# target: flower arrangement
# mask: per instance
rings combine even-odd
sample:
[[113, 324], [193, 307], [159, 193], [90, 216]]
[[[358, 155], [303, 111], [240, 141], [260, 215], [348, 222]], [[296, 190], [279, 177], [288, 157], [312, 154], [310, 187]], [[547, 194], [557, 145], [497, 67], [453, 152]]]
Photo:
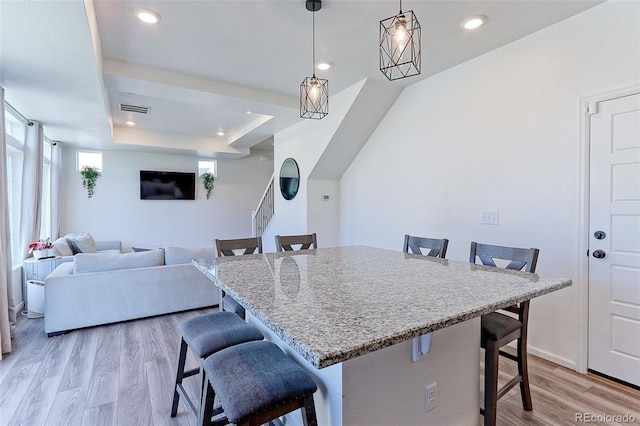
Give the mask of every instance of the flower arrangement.
[[53, 248], [53, 244], [50, 239], [51, 238], [48, 238], [44, 239], [40, 239], [36, 241], [29, 244], [28, 246], [29, 250], [29, 253], [32, 253], [34, 251], [45, 250]]

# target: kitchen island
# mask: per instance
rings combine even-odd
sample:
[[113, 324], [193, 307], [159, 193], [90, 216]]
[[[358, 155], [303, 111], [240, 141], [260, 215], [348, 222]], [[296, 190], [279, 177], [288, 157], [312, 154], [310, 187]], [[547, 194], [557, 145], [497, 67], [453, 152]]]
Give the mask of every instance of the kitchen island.
[[[246, 309], [248, 321], [262, 329], [269, 340], [274, 341], [309, 371], [320, 385], [315, 397], [319, 425], [377, 425], [478, 424], [480, 323], [479, 317], [483, 314], [569, 286], [571, 280], [554, 278], [362, 246], [351, 246], [292, 252], [284, 252], [195, 260], [194, 265]], [[413, 339], [432, 332], [431, 352], [413, 362]], [[436, 383], [438, 393], [435, 408], [429, 412], [425, 411], [426, 387]]]

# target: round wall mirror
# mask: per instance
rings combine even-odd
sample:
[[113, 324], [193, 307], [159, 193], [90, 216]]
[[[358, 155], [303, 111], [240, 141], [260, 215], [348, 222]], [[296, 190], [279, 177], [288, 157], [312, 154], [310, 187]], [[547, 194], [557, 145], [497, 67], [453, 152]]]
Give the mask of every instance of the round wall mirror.
[[283, 197], [287, 200], [292, 200], [297, 194], [299, 187], [299, 177], [300, 179], [298, 164], [293, 158], [287, 158], [283, 163], [281, 167], [279, 179], [280, 181], [280, 189]]

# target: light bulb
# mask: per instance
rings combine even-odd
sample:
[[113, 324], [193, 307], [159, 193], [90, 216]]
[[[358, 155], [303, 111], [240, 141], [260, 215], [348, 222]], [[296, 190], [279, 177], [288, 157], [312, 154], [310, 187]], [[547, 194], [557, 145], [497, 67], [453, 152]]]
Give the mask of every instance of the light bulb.
[[309, 83], [310, 88], [309, 89], [308, 94], [309, 92], [309, 97], [310, 99], [313, 104], [318, 104], [320, 99], [320, 88], [317, 80], [318, 79], [312, 78]]
[[394, 32], [392, 36], [392, 47], [393, 57], [400, 58], [404, 52], [405, 47], [409, 39], [409, 35], [406, 26], [407, 23], [405, 15], [399, 15], [394, 25]]

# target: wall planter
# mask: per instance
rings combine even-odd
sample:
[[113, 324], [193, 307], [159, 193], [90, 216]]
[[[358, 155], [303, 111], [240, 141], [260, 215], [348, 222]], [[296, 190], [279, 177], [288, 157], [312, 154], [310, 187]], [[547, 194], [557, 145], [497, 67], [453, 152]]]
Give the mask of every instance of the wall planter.
[[208, 199], [210, 198], [210, 194], [214, 186], [214, 184], [215, 178], [211, 172], [206, 172], [199, 176], [202, 179], [203, 185], [206, 191], [206, 198]]
[[101, 176], [100, 172], [96, 167], [88, 166], [83, 166], [80, 172], [82, 177], [82, 185], [87, 191], [88, 198], [90, 198], [94, 195], [94, 191], [97, 179]]

